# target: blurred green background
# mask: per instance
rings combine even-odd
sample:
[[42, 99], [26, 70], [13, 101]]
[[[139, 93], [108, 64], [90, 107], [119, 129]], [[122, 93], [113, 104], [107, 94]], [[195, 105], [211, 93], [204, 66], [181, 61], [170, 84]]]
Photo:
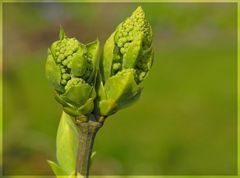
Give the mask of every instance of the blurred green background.
[[91, 174], [104, 175], [231, 175], [237, 174], [237, 5], [233, 3], [148, 3], [141, 4], [121, 3], [66, 3], [62, 4], [46, 3], [4, 3], [3, 8], [3, 131], [3, 174], [8, 175], [50, 175], [51, 171], [46, 163], [47, 159], [55, 160], [55, 137], [62, 108], [54, 101], [52, 89], [45, 78], [44, 67], [46, 61], [47, 49], [53, 41], [57, 39], [59, 26], [61, 24], [69, 36], [75, 36], [81, 41], [86, 43], [99, 37], [102, 45], [118, 24], [129, 15], [138, 5], [142, 6], [153, 28], [154, 34], [155, 62], [151, 72], [144, 84], [145, 88], [140, 100], [133, 106], [118, 113], [108, 119], [96, 138], [94, 149], [97, 153], [91, 169]]

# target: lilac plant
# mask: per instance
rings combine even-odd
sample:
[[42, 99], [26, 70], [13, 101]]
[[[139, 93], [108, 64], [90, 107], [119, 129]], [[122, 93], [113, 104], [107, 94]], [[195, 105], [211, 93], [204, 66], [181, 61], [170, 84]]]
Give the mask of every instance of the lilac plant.
[[139, 99], [142, 91], [142, 83], [147, 76], [151, 68], [153, 62], [152, 31], [150, 24], [145, 18], [145, 14], [140, 6], [132, 14], [132, 15], [122, 22], [110, 36], [105, 43], [103, 50], [103, 55], [99, 58], [99, 51], [100, 45], [98, 39], [90, 43], [86, 44], [81, 43], [75, 38], [71, 38], [67, 36], [62, 28], [60, 29], [59, 40], [55, 41], [48, 50], [48, 55], [46, 65], [46, 74], [47, 78], [54, 88], [55, 97], [58, 103], [62, 105], [63, 111], [58, 130], [57, 137], [57, 163], [48, 161], [56, 176], [71, 178], [76, 177], [82, 177], [87, 178], [89, 174], [89, 165], [95, 136], [98, 130], [102, 127], [105, 120], [111, 115], [124, 108], [129, 106]]

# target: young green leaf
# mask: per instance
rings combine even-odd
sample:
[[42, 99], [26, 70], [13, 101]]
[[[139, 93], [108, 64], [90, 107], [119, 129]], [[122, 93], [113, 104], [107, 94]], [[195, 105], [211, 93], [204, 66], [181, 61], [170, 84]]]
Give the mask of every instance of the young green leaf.
[[75, 169], [76, 165], [76, 158], [77, 154], [78, 142], [79, 134], [76, 126], [74, 122], [73, 123], [73, 118], [67, 114], [63, 112], [62, 115], [58, 130], [57, 137], [57, 159], [60, 166], [69, 176]]
[[101, 70], [102, 68], [102, 73], [104, 81], [106, 81], [111, 75], [111, 71], [112, 65], [114, 54], [114, 50], [115, 46], [114, 41], [114, 37], [115, 33], [113, 33], [106, 42], [103, 49], [102, 65]]

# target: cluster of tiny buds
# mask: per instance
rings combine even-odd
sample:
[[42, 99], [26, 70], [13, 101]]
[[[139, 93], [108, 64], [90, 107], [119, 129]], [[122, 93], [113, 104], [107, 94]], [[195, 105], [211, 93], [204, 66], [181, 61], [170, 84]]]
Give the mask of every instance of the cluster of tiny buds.
[[[122, 69], [122, 60], [125, 56], [127, 51], [128, 51], [129, 46], [133, 40], [141, 40], [140, 37], [139, 33], [143, 33], [143, 40], [142, 47], [145, 48], [149, 48], [151, 44], [151, 37], [152, 39], [151, 32], [151, 28], [149, 24], [145, 18], [145, 14], [141, 8], [139, 8], [133, 13], [134, 14], [130, 17], [124, 22], [119, 27], [116, 35], [115, 42], [118, 48], [117, 54], [114, 56], [113, 60], [112, 71], [114, 75]], [[136, 74], [138, 76], [137, 79], [139, 82], [143, 80], [146, 74], [146, 64], [144, 64], [144, 61], [139, 61], [137, 62], [139, 66], [137, 71]], [[137, 54], [138, 47], [134, 48], [133, 47], [133, 51], [132, 55]], [[139, 37], [139, 39], [135, 38]], [[135, 57], [137, 56], [132, 56]]]
[[71, 78], [73, 79], [69, 80], [65, 86], [65, 90], [67, 90], [73, 86], [77, 86], [79, 84], [85, 84], [85, 81], [83, 79], [79, 78]]
[[150, 56], [148, 56], [153, 54], [151, 53], [147, 55], [145, 55], [140, 58], [139, 59], [136, 66], [136, 75], [138, 76], [137, 78], [137, 82], [139, 82], [139, 83], [144, 80], [145, 77], [149, 70], [149, 61], [145, 60], [150, 58]]
[[132, 41], [137, 32], [142, 32], [144, 35], [144, 39], [146, 42], [144, 43], [148, 44], [151, 43], [151, 28], [149, 24], [145, 18], [145, 15], [141, 8], [138, 8], [133, 14], [133, 15], [126, 20], [119, 28], [117, 36], [116, 43], [119, 49], [121, 54], [124, 55], [127, 50], [129, 45]]
[[138, 70], [132, 69], [133, 68], [129, 69], [125, 69], [119, 72], [118, 72], [116, 76], [124, 76], [130, 74], [128, 73], [132, 73], [136, 82], [139, 83], [142, 81], [143, 81], [144, 77], [146, 76], [146, 72]]
[[145, 18], [145, 15], [142, 9], [140, 8], [138, 8], [133, 14], [130, 18], [132, 18], [132, 19], [136, 25], [137, 26], [136, 30], [139, 31], [143, 32], [144, 34], [144, 38], [143, 42], [149, 47], [150, 44], [151, 46], [151, 41], [152, 37], [151, 32], [152, 34], [151, 29], [151, 27], [149, 23]]
[[56, 59], [57, 63], [65, 63], [66, 65], [65, 59], [73, 54], [78, 50], [79, 46], [79, 44], [77, 40], [73, 38], [65, 38], [62, 40], [58, 41], [54, 50], [55, 50]]
[[135, 69], [129, 68], [131, 69], [125, 69], [117, 73], [114, 77], [119, 77], [127, 75], [131, 73], [133, 73], [135, 77]]
[[79, 44], [78, 41], [74, 38], [64, 38], [63, 40], [57, 41], [57, 43], [54, 49], [55, 53], [56, 59], [57, 64], [59, 64], [61, 71], [61, 83], [62, 85], [66, 85], [69, 79], [70, 80], [71, 78], [71, 74], [70, 76], [69, 71], [71, 67], [71, 59], [75, 54], [76, 56], [76, 52], [79, 48]]
[[113, 77], [119, 77], [127, 75], [130, 73], [132, 73], [134, 76], [135, 81], [138, 83], [140, 83], [145, 77], [147, 72], [143, 71], [144, 70], [140, 70], [136, 69], [138, 70], [131, 68], [129, 69], [125, 69], [121, 71], [120, 71]]
[[121, 70], [122, 65], [122, 61], [120, 55], [116, 54], [115, 56], [114, 54], [113, 61], [112, 70], [113, 74], [115, 74], [119, 71]]

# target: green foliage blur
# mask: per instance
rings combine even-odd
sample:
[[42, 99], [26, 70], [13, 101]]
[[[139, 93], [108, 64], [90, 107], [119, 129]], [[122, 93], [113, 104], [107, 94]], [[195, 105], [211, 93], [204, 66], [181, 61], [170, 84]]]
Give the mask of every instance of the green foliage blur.
[[3, 146], [3, 174], [8, 175], [47, 175], [52, 174], [46, 162], [47, 159], [55, 160], [55, 145], [56, 133], [61, 113], [61, 106], [54, 100], [52, 88], [45, 78], [45, 64], [49, 45], [58, 38], [58, 31], [61, 24], [69, 36], [75, 36], [82, 42], [87, 43], [99, 37], [102, 46], [118, 24], [128, 16], [139, 4], [143, 8], [152, 26], [154, 34], [155, 62], [149, 76], [144, 83], [144, 90], [140, 99], [135, 105], [120, 112], [108, 118], [104, 126], [97, 135], [94, 148], [97, 153], [91, 168], [91, 173], [97, 175], [230, 175], [237, 174], [237, 10], [237, 5], [232, 3], [147, 3], [141, 4], [125, 3], [57, 3], [10, 3], [3, 6]]

